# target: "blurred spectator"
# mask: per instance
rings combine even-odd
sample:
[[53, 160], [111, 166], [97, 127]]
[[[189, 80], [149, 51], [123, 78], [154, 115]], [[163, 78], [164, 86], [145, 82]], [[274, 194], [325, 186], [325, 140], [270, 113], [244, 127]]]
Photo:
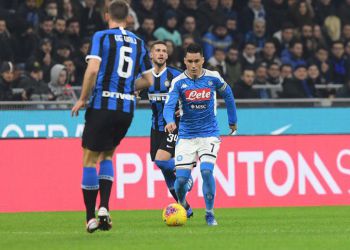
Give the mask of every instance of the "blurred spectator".
[[63, 0], [63, 11], [62, 15], [66, 21], [67, 20], [68, 20], [75, 17], [76, 18], [79, 20], [80, 18], [80, 11], [78, 9], [78, 5], [74, 5], [72, 2], [72, 0]]
[[201, 33], [203, 33], [209, 30], [209, 28], [212, 24], [217, 23], [218, 18], [224, 18], [224, 14], [219, 4], [219, 0], [205, 0], [199, 4], [198, 13], [198, 17], [197, 21], [198, 25], [197, 26]]
[[254, 43], [248, 42], [244, 45], [244, 47], [241, 59], [240, 59], [242, 66], [242, 70], [249, 69], [255, 70], [258, 65], [260, 64], [260, 60], [256, 57], [256, 46]]
[[280, 73], [281, 71], [281, 76], [285, 81], [285, 79], [289, 79], [293, 77], [293, 69], [291, 65], [289, 64], [282, 64], [281, 66]]
[[31, 58], [30, 60], [33, 61], [37, 61], [42, 65], [43, 73], [43, 78], [46, 83], [50, 80], [50, 70], [53, 65], [54, 65], [54, 61], [52, 57], [52, 42], [49, 38], [44, 38], [44, 39], [40, 41], [40, 45], [37, 49], [35, 53]]
[[256, 19], [266, 19], [266, 12], [261, 0], [249, 0], [248, 5], [248, 6], [243, 9], [239, 16], [239, 26], [240, 32], [245, 33], [252, 30], [253, 26], [253, 21]]
[[84, 37], [93, 35], [96, 31], [104, 29], [104, 24], [100, 14], [96, 9], [96, 0], [84, 0], [84, 6], [81, 12], [81, 35]]
[[156, 22], [156, 25], [159, 25], [159, 12], [154, 0], [140, 0], [140, 2], [135, 9], [136, 12], [140, 23], [143, 23], [143, 20], [147, 17], [151, 17], [155, 18]]
[[226, 56], [225, 52], [224, 50], [220, 48], [216, 48], [214, 52], [214, 54], [208, 61], [208, 68], [219, 72], [221, 76], [225, 78], [227, 73], [226, 60], [225, 62]]
[[226, 21], [226, 26], [228, 33], [229, 36], [231, 36], [233, 42], [238, 45], [241, 44], [242, 40], [242, 34], [240, 34], [237, 25], [237, 17], [233, 15], [232, 15], [228, 17]]
[[53, 31], [54, 27], [54, 23], [51, 17], [45, 16], [45, 18], [44, 16], [40, 22], [40, 26], [38, 34], [41, 39], [47, 38], [51, 40], [54, 40], [54, 35]]
[[194, 16], [186, 16], [183, 21], [183, 24], [181, 28], [180, 27], [180, 32], [183, 36], [186, 35], [190, 35], [194, 37], [196, 42], [201, 42], [201, 35], [197, 28], [197, 26], [196, 21]]
[[64, 60], [72, 56], [72, 50], [70, 44], [66, 42], [61, 42], [63, 43], [58, 44], [56, 50], [56, 54], [54, 58], [56, 62], [62, 64]]
[[282, 30], [277, 32], [273, 35], [273, 38], [277, 39], [279, 43], [278, 50], [278, 54], [287, 49], [290, 47], [290, 44], [294, 37], [294, 28], [293, 24], [289, 23], [284, 23], [282, 26]]
[[286, 50], [283, 51], [281, 55], [282, 57], [282, 63], [285, 64], [290, 64], [293, 68], [294, 70], [297, 66], [302, 65], [304, 65], [305, 67], [306, 63], [305, 60], [303, 58], [303, 45], [301, 41], [296, 40], [296, 41], [291, 42], [290, 49]]
[[255, 19], [253, 22], [253, 30], [248, 32], [245, 37], [245, 42], [252, 42], [256, 44], [257, 48], [257, 52], [261, 52], [260, 51], [264, 46], [266, 39], [266, 23], [264, 19]]
[[185, 69], [186, 67], [184, 63], [184, 60], [180, 60], [184, 58], [186, 53], [187, 47], [191, 44], [195, 43], [195, 40], [193, 36], [189, 35], [184, 35], [182, 39], [183, 41], [181, 49], [179, 51], [178, 57], [180, 62], [179, 62], [181, 66], [180, 68]]
[[40, 18], [48, 17], [52, 20], [55, 21], [57, 18], [59, 13], [58, 12], [58, 4], [56, 0], [46, 0], [44, 4], [44, 12], [42, 17]]
[[[19, 44], [16, 48], [16, 57], [15, 61], [18, 62], [22, 63], [28, 60], [28, 59], [37, 48], [38, 47], [40, 38], [38, 36], [34, 31], [33, 27], [29, 25], [24, 26], [24, 31], [20, 33], [18, 39], [17, 39]], [[22, 43], [19, 42], [22, 41]]]
[[336, 13], [336, 9], [334, 3], [333, 5], [332, 0], [320, 0], [318, 1], [314, 1], [315, 11], [315, 19], [318, 24], [322, 25], [324, 22], [325, 18]]
[[25, 100], [26, 98], [26, 94], [24, 90], [23, 92], [17, 94], [13, 93], [13, 89], [12, 84], [14, 79], [14, 75], [13, 73], [14, 67], [12, 63], [8, 61], [6, 61], [1, 64], [0, 71], [0, 101], [14, 101]]
[[82, 74], [78, 75], [78, 73], [76, 69], [76, 66], [74, 62], [71, 58], [67, 58], [63, 60], [63, 64], [68, 74], [67, 77], [67, 82], [68, 82], [73, 86], [82, 86], [82, 80], [83, 75]]
[[326, 80], [326, 81], [330, 81], [330, 75], [329, 54], [327, 48], [321, 46], [317, 48], [317, 49], [314, 57], [309, 60], [309, 65], [314, 64], [316, 64], [318, 68], [320, 71], [320, 76]]
[[14, 51], [16, 42], [14, 37], [12, 37], [10, 33], [7, 29], [6, 22], [4, 19], [0, 18], [0, 62], [5, 61], [13, 61], [14, 57]]
[[277, 52], [276, 47], [276, 46], [273, 40], [272, 39], [267, 41], [266, 41], [262, 50], [260, 53], [260, 60], [267, 65], [274, 63], [281, 64], [281, 62], [276, 53]]
[[[309, 65], [307, 70], [308, 74], [308, 85], [310, 86], [314, 86], [317, 84], [324, 84], [326, 83], [325, 79], [321, 77], [320, 72], [317, 65], [316, 64], [312, 64], [310, 65]], [[325, 89], [326, 90], [321, 89], [320, 90], [316, 90], [315, 96], [320, 97], [329, 97], [331, 93], [329, 90]]]
[[349, 63], [349, 59], [346, 58], [345, 53], [344, 44], [339, 41], [335, 41], [337, 42], [333, 42], [331, 50], [330, 65], [330, 70], [331, 78], [330, 80], [334, 83], [341, 84], [345, 84], [347, 77], [348, 79], [350, 66]]
[[212, 32], [209, 32], [204, 35], [203, 40], [203, 46], [204, 56], [207, 60], [212, 57], [215, 49], [218, 48], [222, 49], [226, 51], [228, 50], [228, 49], [232, 44], [232, 38], [228, 35], [227, 30], [227, 29], [224, 23], [218, 23], [214, 25]]
[[126, 24], [125, 29], [135, 33], [137, 31], [135, 30], [134, 29], [135, 25], [135, 21], [133, 16], [129, 14], [126, 19]]
[[181, 63], [179, 62], [178, 55], [175, 45], [171, 40], [165, 40], [165, 41], [167, 48], [168, 57], [167, 61], [167, 65], [175, 67], [181, 67]]
[[[86, 69], [87, 64], [85, 59], [87, 55], [89, 52], [90, 43], [90, 39], [88, 38], [84, 38], [78, 51], [75, 53], [73, 61], [76, 68], [75, 73], [76, 71], [76, 79], [78, 79], [77, 82], [74, 78], [74, 80], [70, 79], [69, 82], [72, 85], [79, 84], [77, 85], [81, 86], [84, 73]], [[68, 69], [68, 73], [70, 73], [70, 67], [66, 65], [67, 69]], [[65, 61], [62, 63], [65, 64]]]
[[157, 39], [162, 41], [167, 40], [171, 40], [175, 45], [176, 46], [181, 46], [182, 42], [180, 33], [176, 30], [177, 22], [177, 16], [175, 11], [170, 10], [165, 13], [164, 18], [164, 26], [162, 26], [155, 30], [154, 35]]
[[254, 89], [252, 87], [254, 80], [255, 75], [254, 70], [250, 69], [244, 69], [241, 78], [237, 83], [235, 83], [233, 91], [234, 95], [235, 98], [242, 99], [246, 99], [259, 98], [259, 96], [258, 92]]
[[55, 41], [59, 43], [64, 41], [68, 39], [66, 32], [66, 20], [62, 17], [58, 17], [55, 22], [54, 27], [54, 32], [53, 30], [55, 37]]
[[350, 40], [348, 40], [345, 44], [345, 53], [347, 58], [349, 59], [350, 57]]
[[278, 98], [279, 96], [279, 94], [282, 90], [283, 78], [281, 77], [280, 68], [279, 64], [275, 63], [271, 63], [268, 67], [267, 72], [267, 83], [268, 85], [272, 85], [275, 87], [270, 89], [269, 94], [271, 98]]
[[341, 88], [337, 90], [339, 91], [336, 92], [336, 97], [339, 98], [350, 98], [350, 80], [347, 80], [346, 84], [343, 84], [345, 85]]
[[315, 87], [312, 83], [307, 81], [307, 70], [305, 65], [299, 65], [295, 68], [293, 76], [294, 75], [295, 76], [291, 79], [286, 79], [283, 84], [283, 91], [281, 95], [284, 98], [311, 98], [316, 96], [316, 91]]
[[198, 9], [198, 5], [197, 0], [184, 0], [186, 1], [182, 1], [182, 7], [181, 5], [180, 10], [183, 14], [183, 16], [191, 16], [195, 17], [196, 20], [198, 20], [199, 13]]
[[325, 20], [324, 25], [326, 32], [331, 41], [337, 41], [340, 39], [341, 33], [341, 20], [336, 16], [328, 16]]
[[227, 83], [231, 86], [232, 90], [235, 82], [236, 83], [239, 79], [241, 74], [242, 68], [241, 64], [239, 60], [239, 52], [237, 47], [235, 46], [231, 46], [227, 52], [226, 63], [227, 70], [226, 79]]
[[328, 47], [329, 42], [330, 42], [328, 37], [326, 36], [324, 32], [321, 28], [320, 25], [317, 24], [313, 26], [313, 37], [315, 40], [316, 45], [319, 47], [319, 46]]
[[27, 23], [33, 27], [38, 27], [39, 23], [39, 13], [38, 8], [36, 2], [36, 0], [25, 0], [20, 6], [17, 13], [18, 13], [18, 15], [22, 17]]
[[341, 41], [344, 42], [350, 41], [350, 23], [344, 23], [342, 29], [341, 37]]
[[311, 57], [314, 53], [317, 47], [317, 45], [316, 41], [313, 36], [313, 25], [309, 24], [304, 24], [301, 28], [300, 37], [301, 43], [302, 41], [304, 52], [304, 58], [308, 58]]
[[346, 23], [350, 23], [350, 0], [344, 0], [344, 2], [339, 6], [338, 11], [337, 10], [338, 15], [342, 21]]
[[312, 7], [308, 0], [302, 0], [297, 2], [290, 12], [290, 19], [295, 26], [300, 28], [301, 27], [305, 24], [312, 24], [313, 22], [314, 12]]
[[[19, 84], [18, 88], [23, 88], [26, 92], [27, 98], [32, 101], [46, 101], [55, 99], [49, 88], [47, 84], [42, 80], [43, 78], [43, 72], [40, 63], [36, 61], [32, 62], [28, 62], [26, 68], [28, 75], [24, 78], [23, 78]], [[38, 108], [45, 108], [42, 106], [38, 106]]]
[[[267, 79], [267, 69], [265, 64], [261, 64], [256, 68], [255, 73], [255, 79], [253, 85], [266, 85], [268, 84]], [[271, 98], [269, 91], [270, 90], [263, 88], [265, 89], [258, 89], [257, 91], [261, 99]]]
[[273, 34], [278, 31], [282, 29], [282, 24], [283, 24], [287, 21], [288, 15], [288, 6], [285, 0], [272, 0], [267, 2], [268, 3], [266, 7], [266, 19], [267, 23], [268, 33]]
[[[174, 11], [177, 15], [178, 21], [178, 26], [183, 23], [182, 22], [184, 17], [181, 11], [180, 10], [180, 0], [164, 0], [165, 4], [161, 4], [160, 9], [161, 9], [161, 13], [164, 14], [166, 13], [166, 11], [170, 10]], [[165, 20], [163, 15], [162, 18], [162, 22], [166, 21]]]
[[237, 12], [233, 9], [234, 1], [235, 0], [220, 0], [220, 4], [222, 9], [223, 15], [224, 13], [225, 18], [234, 17], [235, 17], [235, 20], [237, 16]]
[[[51, 72], [51, 79], [48, 85], [52, 94], [53, 94], [53, 98], [58, 101], [65, 101], [70, 100], [73, 102], [74, 100], [71, 87], [68, 83], [68, 74], [66, 69], [64, 65], [58, 64], [57, 64], [52, 67]], [[60, 105], [59, 109], [60, 108], [66, 108], [69, 106], [67, 105]]]
[[73, 46], [75, 50], [78, 50], [81, 42], [80, 29], [80, 24], [78, 19], [76, 18], [72, 18], [67, 21], [67, 27], [66, 29], [68, 37], [68, 42]]
[[132, 16], [134, 23], [133, 31], [134, 29], [135, 31], [139, 29], [140, 27], [139, 19], [138, 18], [136, 13], [131, 6], [132, 6], [132, 0], [125, 0], [128, 2], [129, 6], [129, 16]]
[[145, 17], [142, 23], [140, 28], [137, 31], [137, 33], [140, 37], [142, 39], [147, 43], [150, 41], [152, 41], [156, 40], [156, 39], [153, 34], [155, 29], [155, 22], [154, 18], [150, 17]]

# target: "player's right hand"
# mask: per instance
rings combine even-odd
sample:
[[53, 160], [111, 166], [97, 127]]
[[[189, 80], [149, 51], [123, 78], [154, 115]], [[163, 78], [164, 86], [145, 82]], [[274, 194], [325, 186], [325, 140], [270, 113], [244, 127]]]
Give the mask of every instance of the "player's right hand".
[[232, 124], [234, 125], [230, 125], [230, 127], [231, 131], [229, 135], [236, 135], [237, 131], [237, 124]]
[[85, 101], [79, 99], [74, 106], [71, 111], [71, 116], [78, 116], [79, 114], [79, 110], [83, 107], [85, 106]]
[[177, 127], [175, 123], [173, 121], [172, 123], [168, 123], [165, 127], [165, 132], [172, 133], [176, 130]]

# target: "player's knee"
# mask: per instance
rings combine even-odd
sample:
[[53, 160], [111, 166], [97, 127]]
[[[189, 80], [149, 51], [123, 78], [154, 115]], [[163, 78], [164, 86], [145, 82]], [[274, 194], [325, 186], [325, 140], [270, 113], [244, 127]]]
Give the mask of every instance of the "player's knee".
[[181, 187], [185, 186], [188, 182], [189, 178], [187, 177], [181, 176], [177, 176], [176, 179], [176, 181], [180, 187]]
[[201, 174], [204, 182], [205, 181], [206, 181], [210, 179], [213, 175], [213, 174], [212, 170], [208, 169], [203, 169], [202, 171], [201, 169]]
[[174, 171], [175, 169], [175, 165], [173, 161], [174, 160], [168, 160], [164, 161], [160, 160], [155, 160], [155, 164], [163, 171]]

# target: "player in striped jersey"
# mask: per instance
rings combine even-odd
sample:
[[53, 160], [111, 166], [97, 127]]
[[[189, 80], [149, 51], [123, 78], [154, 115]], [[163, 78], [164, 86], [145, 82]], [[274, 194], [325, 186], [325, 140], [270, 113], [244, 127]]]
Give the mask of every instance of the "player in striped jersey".
[[[171, 81], [183, 72], [179, 70], [166, 65], [166, 61], [168, 57], [166, 43], [162, 41], [156, 41], [151, 46], [151, 52], [150, 54], [153, 65], [152, 73], [153, 75], [153, 85], [148, 90], [148, 95], [152, 110], [151, 146], [151, 158], [161, 170], [164, 176], [168, 189], [176, 201], [178, 201], [174, 188], [174, 183], [176, 179], [175, 172], [175, 165], [174, 161], [175, 147], [178, 135], [177, 130], [172, 133], [165, 132], [165, 128], [166, 122], [163, 117], [163, 110], [165, 102], [170, 86]], [[193, 212], [186, 200], [185, 207], [187, 211], [187, 216], [189, 217], [193, 216]], [[191, 189], [193, 183], [193, 179], [189, 179], [189, 189]]]
[[[72, 109], [72, 115], [78, 115], [78, 110], [85, 105], [90, 92], [94, 88], [85, 116], [86, 122], [82, 137], [83, 155], [83, 168], [82, 189], [86, 211], [87, 231], [91, 233], [98, 229], [109, 230], [112, 225], [109, 213], [109, 199], [114, 177], [114, 173], [112, 161], [113, 154], [116, 147], [124, 137], [132, 121], [135, 104], [134, 90], [151, 86], [152, 81], [151, 64], [144, 42], [131, 32], [124, 29], [129, 8], [124, 0], [117, 0], [110, 3], [106, 14], [109, 30], [98, 31], [93, 35], [90, 54], [86, 58], [88, 65], [84, 77], [81, 96]], [[100, 191], [100, 204], [98, 214], [99, 222], [95, 217], [95, 208], [98, 191]], [[100, 163], [99, 173], [97, 176], [96, 163]], [[136, 77], [141, 73], [141, 77], [135, 81]]]

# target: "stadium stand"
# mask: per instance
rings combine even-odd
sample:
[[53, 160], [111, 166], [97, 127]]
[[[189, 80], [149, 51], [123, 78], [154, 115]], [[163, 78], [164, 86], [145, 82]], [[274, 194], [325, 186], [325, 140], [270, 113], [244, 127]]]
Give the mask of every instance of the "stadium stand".
[[[167, 40], [169, 54], [168, 65], [183, 68], [182, 54], [191, 41], [203, 42], [207, 68], [219, 71], [232, 88], [242, 90], [251, 94], [236, 96], [239, 105], [283, 105], [289, 103], [322, 106], [349, 104], [350, 88], [350, 0], [303, 0], [297, 1], [275, 0], [266, 1], [260, 0], [129, 0], [131, 7], [130, 15], [128, 19], [128, 28], [135, 32], [149, 44], [156, 39]], [[4, 109], [12, 103], [14, 107], [47, 109], [69, 108], [79, 95], [85, 66], [84, 58], [89, 49], [91, 35], [96, 31], [105, 28], [103, 17], [104, 7], [108, 0], [16, 0], [12, 1], [0, 1], [0, 109]], [[63, 65], [67, 71], [67, 81], [60, 86], [52, 86], [52, 70], [55, 65]], [[254, 79], [250, 84], [245, 84], [244, 73], [246, 69], [253, 74]], [[239, 98], [248, 99], [243, 101]]]

